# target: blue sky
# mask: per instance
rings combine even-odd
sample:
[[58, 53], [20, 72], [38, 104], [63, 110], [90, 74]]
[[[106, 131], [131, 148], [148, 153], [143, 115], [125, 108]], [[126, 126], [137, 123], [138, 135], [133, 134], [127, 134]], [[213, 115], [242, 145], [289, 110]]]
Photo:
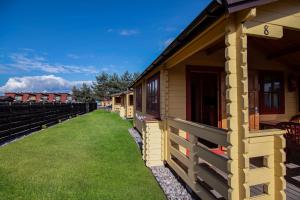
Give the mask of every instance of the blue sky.
[[105, 1], [97, 0], [25, 0], [0, 0], [0, 92], [11, 90], [19, 91], [26, 90], [67, 90], [72, 85], [80, 84], [85, 81], [90, 82], [94, 80], [96, 75], [102, 71], [120, 73], [126, 70], [133, 72], [142, 72], [163, 50], [200, 12], [210, 1], [204, 0], [151, 0], [146, 1], [115, 0]]

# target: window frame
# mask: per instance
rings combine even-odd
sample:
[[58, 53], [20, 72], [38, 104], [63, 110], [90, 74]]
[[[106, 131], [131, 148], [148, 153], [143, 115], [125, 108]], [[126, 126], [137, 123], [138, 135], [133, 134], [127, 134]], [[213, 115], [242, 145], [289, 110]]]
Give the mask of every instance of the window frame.
[[129, 94], [129, 106], [133, 106], [134, 104], [134, 98], [132, 94]]
[[[155, 117], [159, 118], [160, 116], [160, 73], [158, 72], [148, 79], [147, 78], [146, 89], [146, 110], [147, 114], [149, 114]], [[150, 98], [150, 93], [149, 84], [150, 84], [155, 81], [157, 81], [157, 88], [152, 91], [151, 92], [151, 96]], [[153, 98], [156, 98], [157, 100], [157, 104], [154, 106], [153, 102], [152, 104], [151, 102]]]
[[[282, 71], [260, 71], [259, 76], [260, 91], [259, 92], [259, 100], [260, 114], [264, 115], [267, 114], [285, 114], [285, 81], [284, 72]], [[271, 81], [272, 85], [271, 84], [272, 90], [272, 92], [264, 92], [264, 84], [266, 76], [270, 76], [273, 80]], [[267, 108], [265, 107], [264, 94], [266, 93], [271, 93], [271, 108]], [[274, 77], [277, 77], [280, 82], [281, 86], [280, 92], [275, 92], [273, 86], [274, 88]], [[274, 94], [278, 94], [279, 96], [280, 104], [277, 110], [273, 104], [273, 96]]]
[[[115, 105], [117, 105], [121, 104], [121, 97], [120, 96], [116, 96], [114, 101]], [[117, 100], [118, 98], [118, 102]]]
[[135, 106], [136, 110], [142, 112], [142, 103], [143, 105], [142, 98], [142, 93], [143, 89], [142, 88], [142, 84], [138, 85], [135, 89], [135, 102], [136, 100]]

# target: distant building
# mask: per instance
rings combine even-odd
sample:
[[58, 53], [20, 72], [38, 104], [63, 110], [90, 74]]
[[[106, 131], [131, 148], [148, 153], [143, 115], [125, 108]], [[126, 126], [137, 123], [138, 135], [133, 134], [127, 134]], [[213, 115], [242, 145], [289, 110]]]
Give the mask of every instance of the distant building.
[[74, 99], [71, 94], [67, 93], [25, 93], [27, 92], [18, 93], [8, 92], [4, 94], [7, 97], [11, 97], [17, 102], [58, 102], [64, 103], [73, 102]]
[[10, 96], [0, 96], [0, 102], [13, 102], [14, 100], [14, 98]]
[[100, 100], [98, 104], [100, 107], [107, 107], [112, 105], [112, 100], [110, 99], [102, 99], [104, 100]]

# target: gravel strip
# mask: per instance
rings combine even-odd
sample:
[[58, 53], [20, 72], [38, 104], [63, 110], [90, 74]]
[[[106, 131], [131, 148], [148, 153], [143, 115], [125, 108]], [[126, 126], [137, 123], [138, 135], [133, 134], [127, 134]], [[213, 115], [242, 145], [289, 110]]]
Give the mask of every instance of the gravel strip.
[[134, 139], [140, 150], [142, 151], [142, 140], [141, 136], [137, 130], [133, 128], [132, 128], [128, 130], [130, 134]]
[[150, 167], [151, 170], [153, 174], [163, 190], [169, 200], [195, 200], [183, 185], [176, 178], [169, 168], [168, 168], [164, 166], [159, 166], [155, 167]]
[[[157, 181], [163, 190], [168, 200], [196, 200], [187, 190], [181, 183], [174, 175], [170, 169], [164, 166], [156, 166], [154, 167], [150, 167], [151, 171], [155, 177]], [[140, 148], [141, 150], [142, 144], [142, 139], [138, 131], [133, 128], [128, 130], [130, 134], [134, 139], [137, 144]]]

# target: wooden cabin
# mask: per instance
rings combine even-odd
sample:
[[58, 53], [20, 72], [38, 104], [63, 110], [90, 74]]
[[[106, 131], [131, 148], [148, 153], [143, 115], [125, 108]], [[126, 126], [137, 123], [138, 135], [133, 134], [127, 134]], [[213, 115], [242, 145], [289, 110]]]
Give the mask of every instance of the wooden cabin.
[[112, 112], [118, 112], [120, 116], [120, 117], [129, 119], [133, 118], [133, 106], [134, 104], [133, 91], [128, 90], [128, 91], [123, 92], [115, 94], [112, 95]]
[[300, 1], [294, 0], [261, 0], [251, 1], [230, 0], [226, 1], [212, 1], [199, 15], [160, 55], [141, 75], [132, 85], [135, 97], [134, 110], [134, 125], [143, 137], [143, 158], [148, 166], [156, 166], [165, 163], [172, 168], [189, 187], [202, 199], [215, 199], [220, 196], [226, 199], [286, 199], [286, 182], [284, 178], [286, 171], [284, 163], [286, 158], [284, 149], [286, 144], [284, 134], [287, 132], [276, 128], [275, 123], [288, 121], [300, 112], [300, 79]]
[[112, 106], [112, 100], [110, 99], [103, 99], [99, 101], [98, 106], [102, 108], [103, 108], [107, 107]]

